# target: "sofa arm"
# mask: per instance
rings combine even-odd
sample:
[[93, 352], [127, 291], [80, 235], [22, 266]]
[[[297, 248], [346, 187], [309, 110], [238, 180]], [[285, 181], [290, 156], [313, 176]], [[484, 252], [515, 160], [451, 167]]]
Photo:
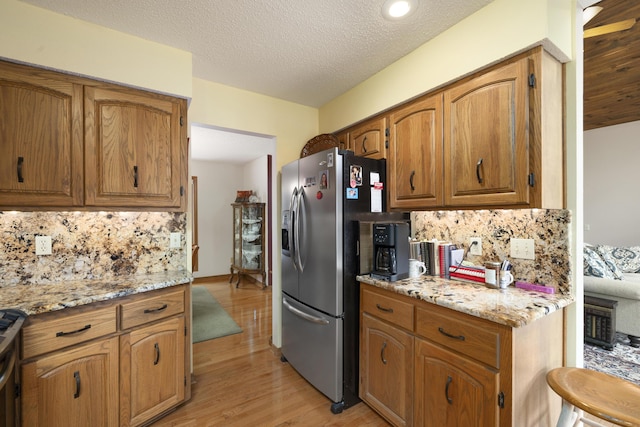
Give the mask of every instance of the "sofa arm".
[[636, 273], [626, 273], [623, 280], [608, 279], [591, 276], [584, 276], [584, 291], [587, 292], [609, 295], [613, 297], [623, 298], [640, 301], [640, 274]]

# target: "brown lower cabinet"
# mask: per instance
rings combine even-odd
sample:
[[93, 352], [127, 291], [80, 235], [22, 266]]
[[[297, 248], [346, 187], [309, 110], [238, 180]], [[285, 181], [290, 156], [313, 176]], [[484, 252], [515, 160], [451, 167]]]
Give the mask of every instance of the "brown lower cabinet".
[[69, 350], [45, 356], [23, 365], [21, 373], [22, 383], [22, 426], [118, 426], [118, 337], [106, 339], [98, 340]]
[[553, 425], [559, 416], [560, 400], [546, 384], [545, 377], [547, 371], [562, 364], [563, 312], [558, 311], [522, 327], [514, 328], [422, 301], [369, 285], [361, 284], [360, 393], [360, 398], [394, 426], [465, 426], [492, 427]]
[[361, 368], [369, 374], [361, 377], [360, 397], [395, 425], [400, 426], [412, 425], [412, 419], [413, 397], [411, 392], [413, 380], [413, 369], [414, 337], [401, 329], [392, 326], [363, 312], [362, 319], [362, 339]]
[[23, 329], [21, 371], [21, 426], [137, 426], [147, 424], [190, 398], [190, 348], [187, 337], [190, 326], [190, 285], [182, 285], [29, 317]]

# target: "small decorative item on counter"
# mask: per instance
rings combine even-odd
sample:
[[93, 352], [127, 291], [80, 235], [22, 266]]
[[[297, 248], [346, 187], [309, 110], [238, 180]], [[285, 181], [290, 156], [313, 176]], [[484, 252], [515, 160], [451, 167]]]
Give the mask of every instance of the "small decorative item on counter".
[[526, 290], [540, 292], [550, 294], [555, 294], [555, 288], [539, 284], [535, 284], [519, 281], [515, 282], [515, 287]]
[[491, 261], [486, 261], [485, 264], [485, 284], [489, 285], [489, 287], [499, 287], [499, 281], [501, 266], [501, 262]]
[[463, 264], [459, 266], [450, 266], [449, 270], [450, 272], [450, 277], [453, 279], [458, 279], [476, 282], [481, 283], [485, 283], [485, 268], [481, 266], [467, 266]]

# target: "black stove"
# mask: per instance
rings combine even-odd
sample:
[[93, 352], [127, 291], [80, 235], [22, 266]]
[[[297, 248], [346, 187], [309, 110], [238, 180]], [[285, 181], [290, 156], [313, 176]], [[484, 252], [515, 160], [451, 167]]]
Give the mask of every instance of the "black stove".
[[14, 342], [17, 338], [24, 322], [27, 316], [25, 313], [17, 309], [5, 309], [0, 311], [0, 358], [4, 355], [8, 349], [13, 348]]
[[17, 374], [15, 370], [19, 343], [19, 335], [23, 324], [27, 316], [24, 312], [16, 309], [8, 309], [4, 310], [0, 310], [0, 410], [0, 427], [12, 427], [16, 426], [19, 411], [17, 403], [17, 392], [16, 390]]

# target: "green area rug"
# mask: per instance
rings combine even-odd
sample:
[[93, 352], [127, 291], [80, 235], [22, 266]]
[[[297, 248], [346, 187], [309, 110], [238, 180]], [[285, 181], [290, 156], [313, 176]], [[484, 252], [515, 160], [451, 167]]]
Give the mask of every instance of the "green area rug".
[[214, 298], [204, 286], [192, 286], [192, 315], [193, 319], [192, 324], [193, 343], [196, 343], [242, 332], [243, 331], [221, 306], [218, 301]]

